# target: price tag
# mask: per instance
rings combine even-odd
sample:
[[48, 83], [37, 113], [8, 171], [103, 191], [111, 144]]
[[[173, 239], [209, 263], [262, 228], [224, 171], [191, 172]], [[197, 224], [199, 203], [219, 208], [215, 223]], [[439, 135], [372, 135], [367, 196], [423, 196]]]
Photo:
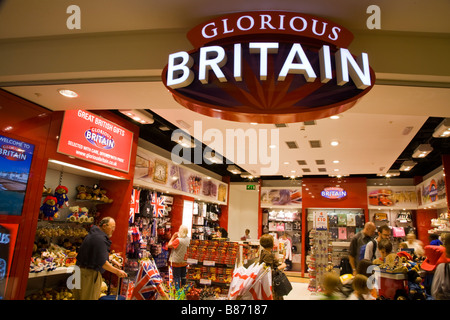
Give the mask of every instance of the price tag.
[[196, 259], [189, 258], [186, 260], [188, 264], [197, 264], [198, 262], [198, 260]]
[[200, 284], [205, 285], [211, 285], [211, 280], [209, 279], [200, 279]]
[[215, 261], [212, 261], [204, 260], [203, 263], [204, 266], [215, 266]]
[[314, 214], [314, 221], [315, 229], [318, 230], [327, 230], [328, 228], [328, 217], [326, 212], [322, 211], [315, 211]]

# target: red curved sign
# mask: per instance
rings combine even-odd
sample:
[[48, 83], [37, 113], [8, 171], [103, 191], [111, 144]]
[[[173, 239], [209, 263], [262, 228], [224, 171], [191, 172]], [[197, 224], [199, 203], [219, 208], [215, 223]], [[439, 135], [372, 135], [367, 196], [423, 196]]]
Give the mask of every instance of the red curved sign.
[[369, 66], [367, 54], [363, 53], [358, 57], [353, 56], [345, 47], [349, 45], [353, 38], [352, 34], [344, 28], [327, 20], [307, 15], [287, 12], [264, 12], [237, 13], [210, 20], [188, 31], [188, 38], [196, 48], [188, 52], [180, 52], [169, 55], [168, 65], [163, 69], [162, 78], [164, 83], [178, 103], [196, 112], [212, 117], [241, 122], [276, 123], [298, 122], [319, 119], [343, 112], [349, 109], [365, 94], [372, 88], [375, 80], [375, 73]]

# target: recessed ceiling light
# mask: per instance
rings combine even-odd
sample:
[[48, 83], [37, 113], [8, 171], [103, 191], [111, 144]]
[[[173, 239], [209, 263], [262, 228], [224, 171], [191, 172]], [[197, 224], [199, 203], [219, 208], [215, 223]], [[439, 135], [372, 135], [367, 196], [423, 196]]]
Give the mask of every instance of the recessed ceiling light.
[[335, 140], [330, 142], [331, 146], [338, 146], [339, 144], [339, 142]]
[[289, 165], [289, 162], [284, 162], [284, 165]]
[[339, 119], [341, 117], [338, 115], [334, 115], [329, 118], [334, 120], [336, 119]]
[[276, 148], [276, 145], [271, 145], [268, 147], [272, 149]]
[[257, 125], [259, 123], [253, 122], [249, 124], [253, 125]]
[[58, 92], [62, 95], [68, 98], [74, 98], [78, 97], [78, 94], [74, 91], [66, 89], [59, 89]]
[[340, 163], [340, 161], [338, 160], [333, 160], [333, 163], [338, 164], [336, 163]]

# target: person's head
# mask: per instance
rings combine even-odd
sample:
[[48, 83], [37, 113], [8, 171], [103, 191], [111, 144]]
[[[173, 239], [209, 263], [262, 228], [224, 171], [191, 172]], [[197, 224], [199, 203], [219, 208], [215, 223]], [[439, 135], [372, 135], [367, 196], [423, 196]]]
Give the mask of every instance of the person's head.
[[113, 218], [109, 217], [104, 217], [99, 223], [99, 228], [109, 237], [111, 237], [115, 229], [116, 225], [115, 221]]
[[221, 227], [218, 229], [219, 235], [222, 238], [226, 238], [228, 237], [228, 233], [225, 228]]
[[446, 233], [448, 234], [445, 234], [445, 236], [443, 240], [443, 244], [446, 250], [446, 254], [447, 258], [450, 258], [450, 234]]
[[378, 233], [380, 241], [382, 239], [389, 239], [391, 234], [391, 230], [388, 225], [384, 225], [386, 224], [382, 225], [378, 228]]
[[429, 237], [430, 241], [437, 240], [439, 239], [439, 236], [436, 234], [429, 234]]
[[381, 259], [382, 257], [383, 259], [389, 254], [392, 252], [392, 243], [387, 239], [381, 239], [379, 243], [378, 244], [378, 249], [381, 255]]
[[358, 262], [356, 270], [358, 275], [359, 274], [366, 275], [368, 278], [371, 274], [372, 273], [368, 273], [367, 269], [372, 265], [372, 262], [370, 260], [366, 259], [362, 259]]
[[250, 234], [250, 230], [248, 229], [245, 230], [245, 235], [249, 235]]
[[362, 274], [356, 274], [354, 278], [352, 284], [352, 286], [354, 290], [357, 294], [367, 294], [369, 291], [369, 289], [367, 285], [368, 277]]
[[334, 272], [326, 272], [323, 277], [322, 280], [322, 287], [325, 294], [330, 294], [335, 291], [336, 291], [340, 283], [340, 279], [338, 275]]
[[265, 234], [261, 236], [260, 240], [260, 244], [263, 248], [267, 250], [271, 250], [273, 248], [274, 244], [274, 239], [272, 235], [268, 234]]
[[364, 226], [363, 233], [368, 236], [373, 237], [375, 233], [376, 229], [376, 227], [374, 223], [372, 222], [367, 222]]
[[407, 243], [406, 242], [402, 242], [399, 244], [399, 248], [402, 249], [407, 249], [408, 247]]
[[411, 244], [416, 240], [416, 237], [414, 233], [408, 233], [406, 237], [407, 242]]
[[181, 238], [185, 238], [188, 234], [188, 228], [186, 226], [182, 225], [179, 228], [178, 232], [178, 236]]

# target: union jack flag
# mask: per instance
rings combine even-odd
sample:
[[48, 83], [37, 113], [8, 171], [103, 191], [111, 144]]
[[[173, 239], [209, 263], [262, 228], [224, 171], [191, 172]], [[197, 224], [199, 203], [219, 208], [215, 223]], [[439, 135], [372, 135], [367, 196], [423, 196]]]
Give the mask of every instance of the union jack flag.
[[152, 259], [140, 261], [140, 265], [131, 297], [131, 299], [142, 300], [155, 300], [157, 296], [156, 293], [158, 293], [164, 297], [165, 293], [161, 285], [163, 280], [153, 260]]
[[158, 196], [156, 192], [155, 191], [152, 195], [152, 199], [151, 204], [153, 208], [153, 216], [156, 217], [162, 217], [164, 216], [165, 204], [165, 198], [162, 196]]

